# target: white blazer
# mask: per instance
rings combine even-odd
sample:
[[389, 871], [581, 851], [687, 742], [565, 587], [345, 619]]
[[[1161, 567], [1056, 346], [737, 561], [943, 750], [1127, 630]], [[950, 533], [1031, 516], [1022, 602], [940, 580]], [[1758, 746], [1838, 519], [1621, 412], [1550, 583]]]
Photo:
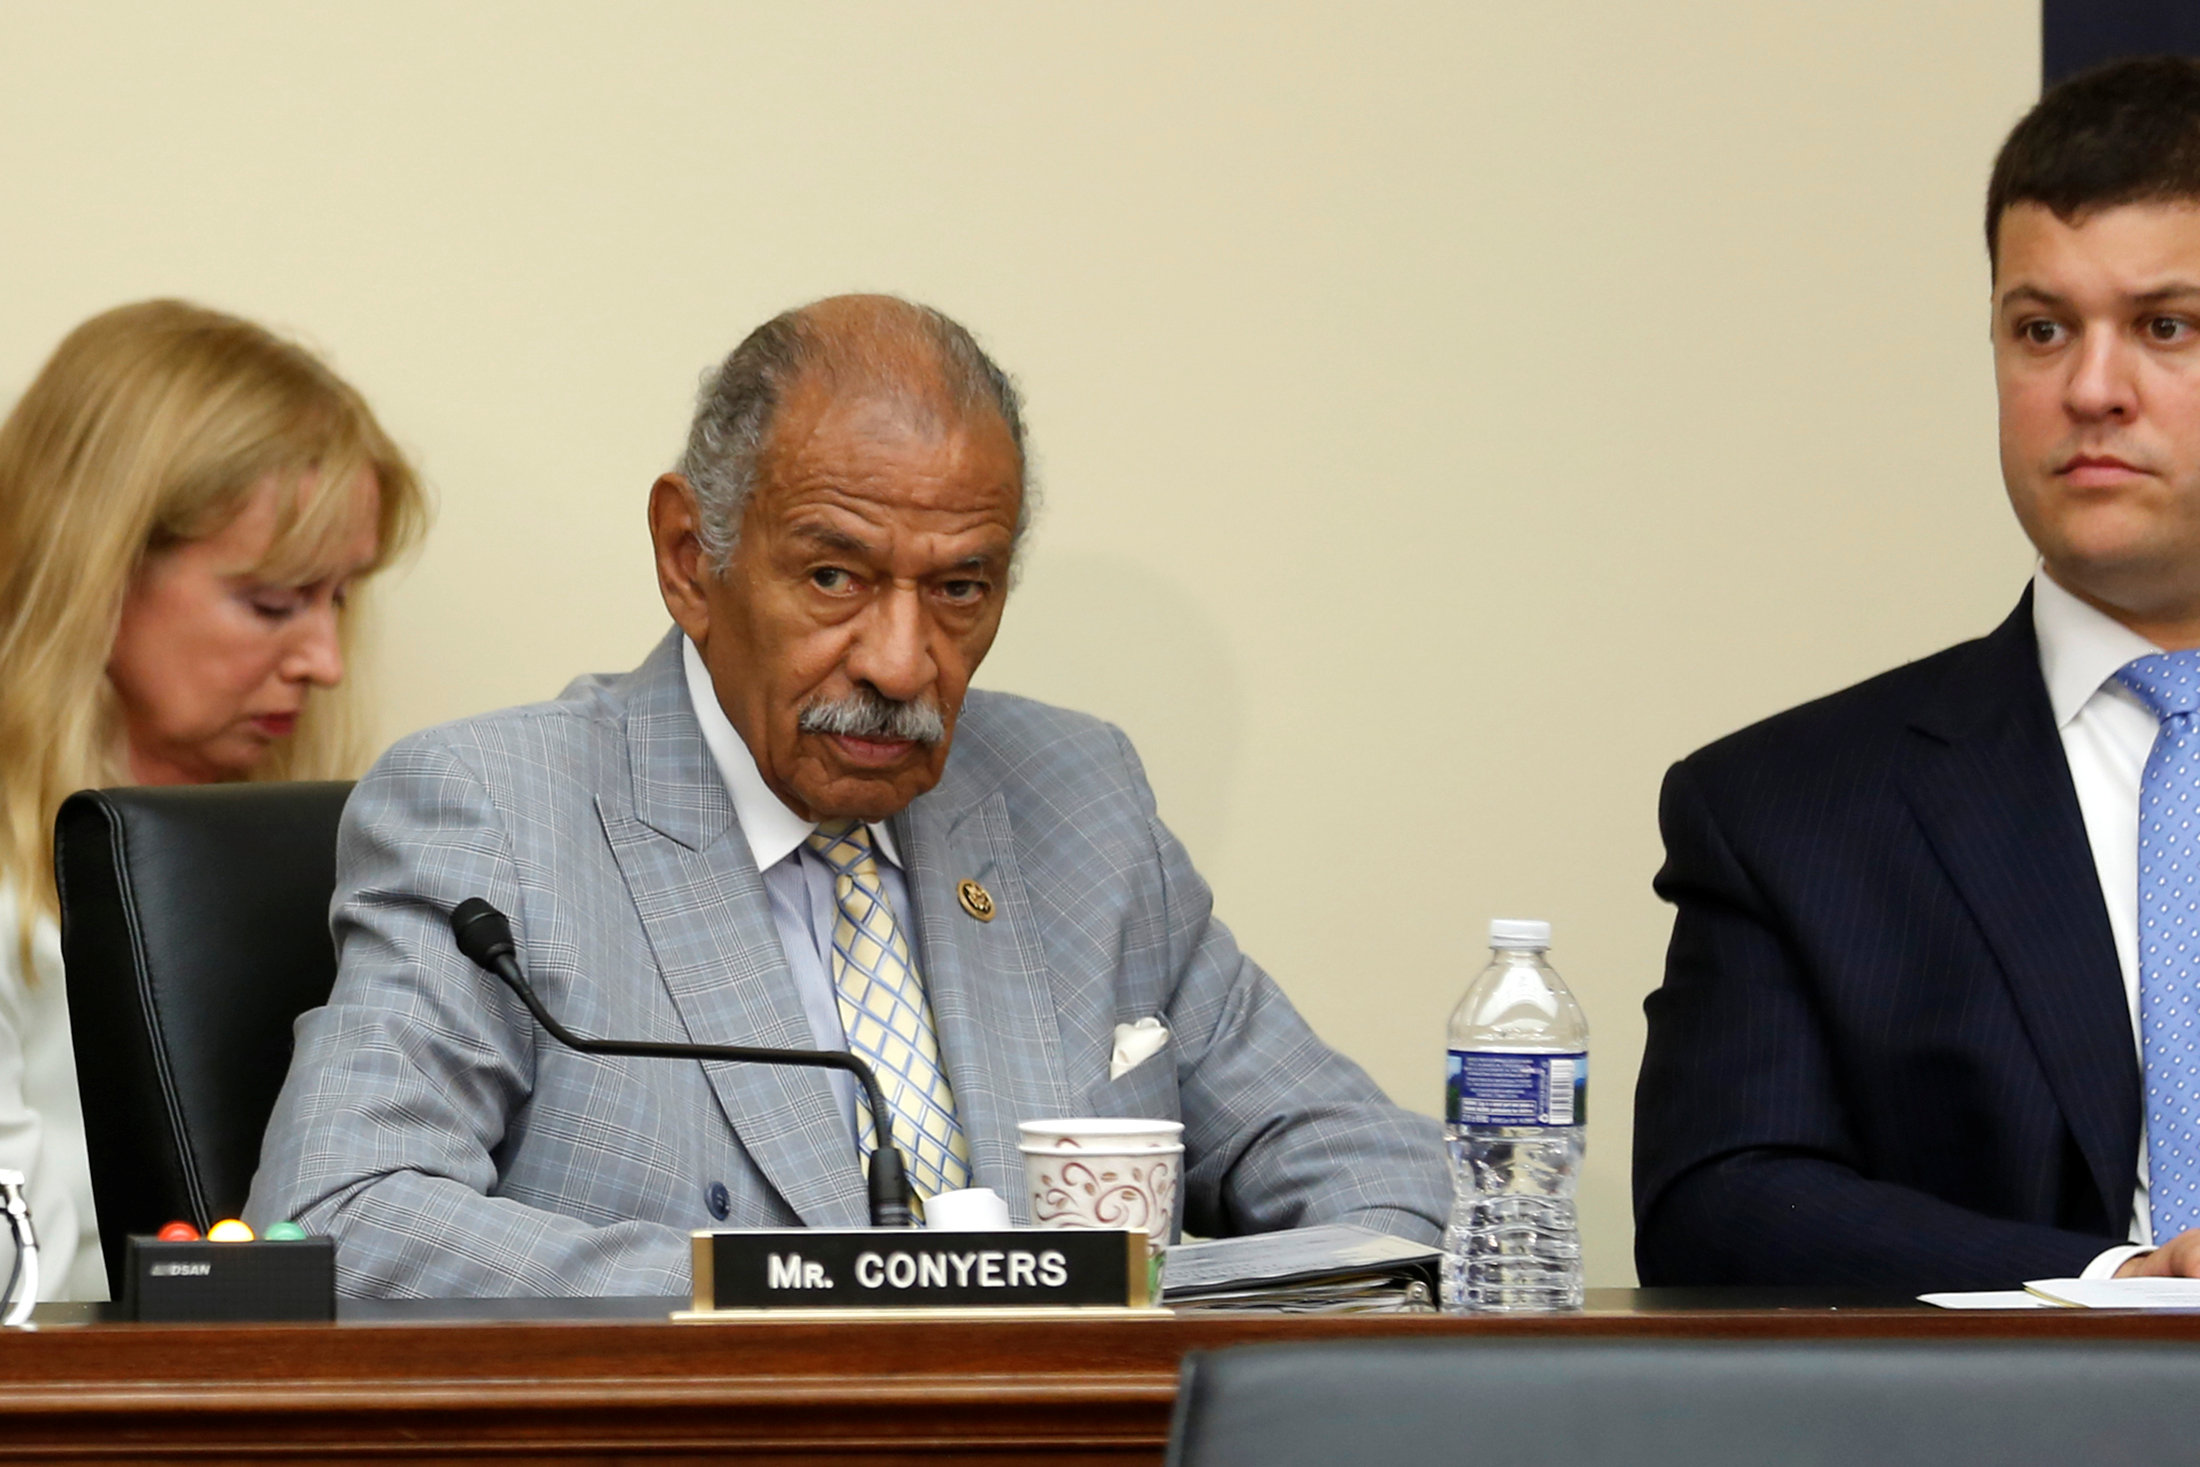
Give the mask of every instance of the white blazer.
[[[34, 925], [30, 975], [22, 969], [18, 936], [19, 895], [12, 882], [0, 882], [0, 1168], [22, 1172], [39, 1247], [42, 1300], [105, 1300], [110, 1296], [98, 1237], [57, 926], [42, 915]], [[0, 1227], [0, 1282], [15, 1262], [13, 1239]]]

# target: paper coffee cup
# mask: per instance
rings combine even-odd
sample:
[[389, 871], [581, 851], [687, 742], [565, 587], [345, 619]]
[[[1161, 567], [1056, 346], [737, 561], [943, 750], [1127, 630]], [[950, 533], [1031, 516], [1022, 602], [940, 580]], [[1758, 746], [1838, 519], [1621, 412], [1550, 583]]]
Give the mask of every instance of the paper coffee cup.
[[1045, 1150], [1088, 1150], [1120, 1153], [1181, 1148], [1183, 1123], [1139, 1118], [1064, 1118], [1019, 1123], [1019, 1148], [1026, 1153]]
[[1082, 1118], [1025, 1122], [1019, 1128], [1031, 1217], [1040, 1228], [1129, 1229], [1145, 1232], [1156, 1251], [1173, 1241], [1182, 1164], [1181, 1123], [1137, 1119]]

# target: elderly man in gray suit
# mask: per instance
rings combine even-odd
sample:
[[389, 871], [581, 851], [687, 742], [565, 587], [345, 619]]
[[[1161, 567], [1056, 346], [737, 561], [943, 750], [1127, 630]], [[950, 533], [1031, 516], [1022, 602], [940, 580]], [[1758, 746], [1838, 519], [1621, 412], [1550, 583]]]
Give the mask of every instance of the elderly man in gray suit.
[[1075, 1114], [1179, 1119], [1185, 1124], [1184, 1224], [1215, 1235], [1343, 1220], [1433, 1240], [1450, 1200], [1437, 1123], [1393, 1107], [1359, 1068], [1322, 1045], [1211, 912], [1210, 892], [1163, 823], [1129, 742], [1105, 722], [967, 685], [996, 634], [1028, 508], [1018, 394], [965, 330], [937, 312], [889, 298], [848, 296], [787, 313], [753, 332], [706, 383], [681, 469], [657, 480], [648, 503], [659, 581], [676, 628], [633, 673], [578, 682], [555, 702], [468, 719], [400, 741], [359, 785], [343, 818], [333, 922], [341, 966], [329, 1005], [299, 1020], [296, 1058], [268, 1130], [247, 1216], [261, 1225], [286, 1217], [337, 1239], [340, 1289], [352, 1295], [672, 1295], [688, 1290], [691, 1229], [863, 1225], [873, 1116], [845, 1075], [811, 1069], [586, 1056], [561, 1047], [453, 945], [450, 910], [477, 895], [512, 914], [522, 964], [553, 1015], [587, 1035], [677, 1042], [854, 1049], [876, 1063], [917, 1193], [989, 1185], [1023, 1212], [1017, 1122]]

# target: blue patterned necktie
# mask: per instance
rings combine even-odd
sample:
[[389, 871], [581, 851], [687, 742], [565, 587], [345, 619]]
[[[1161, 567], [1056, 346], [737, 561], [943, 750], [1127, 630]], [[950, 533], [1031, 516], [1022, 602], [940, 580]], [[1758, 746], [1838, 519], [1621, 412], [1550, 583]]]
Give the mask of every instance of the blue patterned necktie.
[[[968, 1146], [939, 1053], [933, 1015], [909, 945], [885, 897], [867, 827], [857, 820], [823, 822], [807, 841], [834, 870], [838, 916], [834, 926], [832, 967], [840, 1014], [851, 1051], [873, 1064], [889, 1109], [892, 1135], [907, 1155], [911, 1181], [921, 1200], [943, 1191], [968, 1188], [971, 1177]], [[876, 1148], [875, 1118], [860, 1091], [857, 1100], [860, 1150], [867, 1159]]]
[[2148, 1194], [2154, 1239], [2159, 1244], [2200, 1223], [2200, 1116], [2200, 1032], [2193, 1027], [2200, 1012], [2200, 823], [2200, 730], [2193, 715], [2200, 706], [2200, 650], [2142, 656], [2123, 667], [2116, 676], [2154, 712], [2161, 725], [2146, 764], [2140, 791], [2138, 852], [2139, 1010], [2149, 1169]]

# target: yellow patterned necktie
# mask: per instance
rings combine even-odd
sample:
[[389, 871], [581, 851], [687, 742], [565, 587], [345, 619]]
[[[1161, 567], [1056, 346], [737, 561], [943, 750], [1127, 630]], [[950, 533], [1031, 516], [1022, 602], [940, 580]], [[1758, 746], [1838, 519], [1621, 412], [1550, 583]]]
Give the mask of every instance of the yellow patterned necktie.
[[[892, 1135], [908, 1158], [910, 1179], [920, 1198], [969, 1187], [971, 1175], [968, 1146], [939, 1053], [933, 1015], [908, 942], [887, 903], [867, 827], [858, 820], [835, 820], [823, 822], [806, 842], [833, 868], [838, 915], [834, 926], [832, 967], [839, 1011], [851, 1051], [872, 1063], [891, 1114]], [[865, 1159], [876, 1149], [874, 1118], [860, 1088], [857, 1097], [859, 1145]]]

